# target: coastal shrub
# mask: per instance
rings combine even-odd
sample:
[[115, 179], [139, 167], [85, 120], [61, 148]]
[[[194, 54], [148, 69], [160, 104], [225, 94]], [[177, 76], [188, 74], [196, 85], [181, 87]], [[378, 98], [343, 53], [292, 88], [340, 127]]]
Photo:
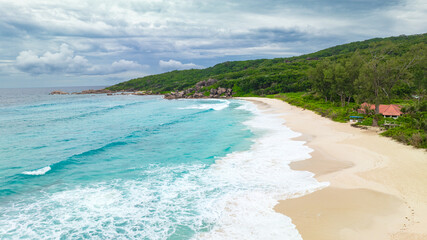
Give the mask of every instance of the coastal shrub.
[[330, 102], [326, 102], [323, 98], [318, 97], [317, 95], [305, 92], [299, 92], [295, 93], [294, 92], [290, 93], [283, 93], [275, 95], [271, 95], [267, 97], [277, 98], [285, 101], [293, 105], [301, 107], [305, 109], [311, 110], [324, 117], [326, 117], [339, 122], [347, 122], [350, 114], [354, 115], [358, 113], [353, 111], [355, 103], [351, 103], [345, 107], [341, 107], [339, 103]]
[[421, 136], [423, 135], [419, 132], [412, 134], [411, 138], [409, 140], [410, 144], [416, 147], [422, 147], [422, 146], [425, 141], [425, 136]]
[[381, 134], [381, 135], [385, 136], [390, 137], [400, 142], [419, 148], [427, 148], [427, 136], [425, 132], [420, 130], [415, 129], [407, 128], [403, 126], [393, 128], [389, 129]]
[[373, 120], [373, 118], [371, 117], [366, 117], [359, 123], [358, 124], [358, 125], [371, 126], [372, 126]]
[[332, 112], [328, 115], [331, 119], [335, 119], [333, 120], [338, 119], [339, 119], [339, 114], [336, 112]]
[[[358, 109], [358, 104], [354, 103], [351, 103], [343, 107], [338, 103], [328, 101], [328, 102], [314, 94], [303, 92], [296, 93], [284, 93], [273, 95], [269, 95], [268, 97], [280, 99], [296, 106], [311, 110], [324, 117], [326, 117], [338, 122], [347, 122], [350, 116], [363, 116], [364, 118], [362, 122], [354, 124], [356, 126], [372, 126], [373, 120], [373, 115], [370, 116], [358, 114], [356, 110]], [[385, 118], [381, 115], [377, 115], [378, 123], [379, 127], [384, 127], [385, 122], [398, 125], [399, 127], [391, 128], [382, 133], [383, 136], [390, 137], [400, 142], [420, 148], [427, 148], [426, 131], [427, 133], [427, 122], [426, 117], [427, 113], [422, 111], [412, 111], [396, 119], [390, 118]]]

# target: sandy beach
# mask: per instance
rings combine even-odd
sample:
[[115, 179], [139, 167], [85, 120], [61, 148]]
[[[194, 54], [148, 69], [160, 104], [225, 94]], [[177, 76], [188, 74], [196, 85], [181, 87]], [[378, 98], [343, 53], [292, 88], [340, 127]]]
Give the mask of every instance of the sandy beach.
[[275, 210], [290, 217], [304, 240], [343, 239], [427, 239], [427, 155], [426, 151], [403, 145], [388, 138], [380, 136], [373, 130], [364, 130], [352, 127], [347, 123], [338, 123], [322, 117], [310, 111], [293, 106], [279, 100], [263, 98], [242, 98], [256, 103], [258, 107], [272, 113], [281, 113], [286, 126], [303, 135], [296, 140], [306, 141], [307, 146], [314, 150], [311, 154], [312, 158], [302, 161], [291, 163], [291, 169], [302, 171], [309, 171], [315, 174], [316, 179], [321, 182], [329, 182], [330, 186], [310, 194], [297, 198], [280, 201]]

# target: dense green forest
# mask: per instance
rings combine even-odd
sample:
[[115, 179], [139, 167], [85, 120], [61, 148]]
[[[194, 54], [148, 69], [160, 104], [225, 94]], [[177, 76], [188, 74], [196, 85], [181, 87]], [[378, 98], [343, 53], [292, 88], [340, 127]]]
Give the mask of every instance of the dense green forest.
[[218, 80], [214, 85], [201, 89], [207, 92], [212, 88], [220, 87], [233, 89], [234, 96], [275, 96], [297, 105], [305, 107], [338, 121], [342, 121], [350, 115], [357, 115], [356, 110], [361, 102], [368, 102], [376, 105], [376, 111], [367, 116], [362, 124], [369, 125], [382, 125], [385, 121], [378, 113], [379, 104], [397, 103], [403, 106], [404, 116], [396, 120], [392, 120], [398, 127], [386, 131], [382, 134], [421, 148], [427, 148], [427, 124], [426, 120], [427, 112], [426, 94], [427, 84], [427, 33], [418, 35], [378, 38], [336, 46], [313, 53], [295, 57], [226, 62], [204, 69], [196, 69], [170, 72], [138, 78], [109, 87], [108, 90], [143, 90], [161, 93], [186, 89], [194, 86], [197, 82], [209, 79], [214, 79]]
[[[326, 61], [343, 64], [348, 60], [356, 53], [362, 57], [364, 61], [369, 61], [373, 54], [383, 53], [388, 55], [392, 58], [396, 58], [401, 57], [410, 51], [416, 45], [421, 45], [425, 47], [427, 40], [427, 34], [418, 35], [393, 37], [383, 39], [379, 38], [337, 46], [309, 54], [296, 57], [227, 62], [221, 63], [205, 69], [193, 69], [189, 70], [175, 71], [134, 79], [109, 87], [110, 90], [147, 90], [159, 93], [185, 89], [194, 86], [197, 82], [211, 78], [219, 80], [215, 87], [221, 86], [233, 89], [237, 96], [248, 95], [261, 95], [288, 92], [305, 91], [312, 90], [312, 81], [309, 81], [308, 76], [309, 70], [317, 65]], [[401, 91], [408, 91], [406, 88]]]

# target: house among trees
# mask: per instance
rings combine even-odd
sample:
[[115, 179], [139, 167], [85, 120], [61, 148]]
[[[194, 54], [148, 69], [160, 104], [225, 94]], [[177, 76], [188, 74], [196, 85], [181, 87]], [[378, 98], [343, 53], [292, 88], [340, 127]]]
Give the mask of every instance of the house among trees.
[[[383, 115], [385, 117], [391, 117], [396, 118], [402, 115], [401, 108], [401, 106], [393, 104], [388, 105], [384, 105], [382, 103], [379, 107], [379, 113]], [[375, 111], [375, 104], [369, 104], [365, 102], [365, 103], [362, 104], [360, 109], [358, 109], [358, 113], [363, 114], [365, 114], [365, 109], [369, 109], [370, 110]]]

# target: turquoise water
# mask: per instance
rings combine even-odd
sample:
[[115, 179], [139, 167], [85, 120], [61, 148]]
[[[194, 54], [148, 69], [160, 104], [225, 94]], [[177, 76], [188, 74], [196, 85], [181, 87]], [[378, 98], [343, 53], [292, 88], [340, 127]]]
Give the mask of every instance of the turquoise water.
[[165, 100], [160, 96], [132, 96], [80, 95], [48, 96], [45, 90], [26, 90], [17, 94], [10, 90], [0, 90], [0, 239], [302, 239], [288, 217], [274, 212], [273, 208], [278, 200], [308, 193], [325, 186], [314, 179], [312, 173], [292, 171], [287, 164], [309, 158], [310, 149], [301, 142], [290, 139], [299, 135], [283, 125], [283, 121], [271, 114], [260, 112], [252, 103], [236, 100]]
[[[0, 142], [0, 198], [2, 233], [4, 237], [20, 235], [26, 228], [28, 237], [39, 236], [48, 236], [59, 229], [43, 229], [45, 224], [56, 224], [63, 227], [72, 223], [69, 230], [63, 229], [58, 236], [66, 238], [70, 237], [113, 236], [120, 233], [124, 236], [145, 237], [167, 236], [174, 240], [191, 236], [194, 232], [209, 228], [210, 221], [200, 222], [195, 221], [200, 214], [197, 209], [192, 207], [198, 200], [197, 189], [173, 189], [175, 196], [164, 197], [162, 192], [184, 180], [196, 185], [198, 180], [191, 171], [204, 169], [210, 166], [216, 159], [234, 151], [247, 149], [250, 144], [249, 138], [254, 134], [241, 122], [250, 116], [249, 112], [235, 109], [240, 105], [238, 101], [216, 100], [205, 100], [173, 101], [164, 100], [159, 96], [107, 96], [73, 95], [65, 96], [31, 96], [35, 101], [22, 104], [16, 103], [1, 107], [0, 124], [1, 137]], [[70, 212], [69, 206], [85, 200], [85, 192], [100, 194], [118, 194], [122, 199], [133, 193], [126, 186], [130, 184], [134, 188], [141, 188], [148, 191], [139, 194], [149, 194], [148, 199], [131, 196], [133, 210], [144, 209], [141, 219], [134, 219], [134, 216], [116, 216], [112, 213], [107, 216], [80, 216], [83, 212], [87, 213], [90, 209], [83, 205], [69, 213], [68, 220], [58, 215], [58, 208]], [[67, 191], [76, 191], [76, 202], [58, 202], [50, 199]], [[187, 220], [179, 222], [175, 212], [168, 213], [168, 207], [189, 216]], [[12, 227], [7, 222], [17, 217], [16, 221], [25, 221], [24, 225]], [[158, 224], [158, 228], [150, 226], [152, 233], [144, 233], [146, 225]], [[89, 222], [103, 217], [94, 229]], [[184, 202], [178, 200], [186, 191], [190, 191]], [[136, 224], [134, 229], [125, 229], [122, 225]], [[93, 202], [105, 201], [94, 196]], [[208, 189], [213, 195], [216, 189]], [[168, 224], [160, 226], [165, 220]], [[43, 233], [37, 232], [38, 227]], [[78, 225], [81, 229], [74, 229]]]

